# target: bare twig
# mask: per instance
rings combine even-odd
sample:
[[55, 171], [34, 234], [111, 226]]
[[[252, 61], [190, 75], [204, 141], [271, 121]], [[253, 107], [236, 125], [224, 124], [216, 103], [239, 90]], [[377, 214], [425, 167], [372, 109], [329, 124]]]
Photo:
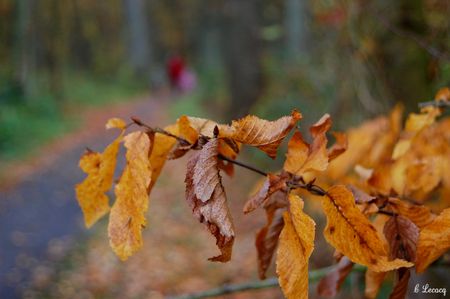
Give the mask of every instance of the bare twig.
[[[272, 277], [265, 280], [252, 281], [240, 284], [232, 284], [224, 285], [220, 287], [213, 289], [205, 291], [192, 294], [177, 296], [168, 298], [172, 299], [197, 299], [213, 297], [219, 296], [232, 293], [263, 289], [277, 287], [279, 286], [278, 280], [276, 277]], [[334, 269], [334, 265], [320, 269], [309, 271], [309, 281], [312, 282], [317, 281]], [[367, 269], [363, 266], [355, 265], [353, 271], [361, 272]]]
[[242, 162], [231, 159], [220, 154], [219, 153], [218, 158], [228, 162], [234, 164], [252, 171], [259, 174], [263, 176], [267, 176], [268, 174], [265, 172], [253, 166], [246, 164]]
[[426, 41], [414, 33], [412, 32], [406, 31], [402, 29], [395, 26], [390, 22], [380, 13], [372, 13], [382, 25], [393, 33], [403, 38], [409, 39], [413, 41], [420, 47], [426, 51], [432, 56], [437, 59], [448, 61], [450, 61], [450, 54], [446, 51], [440, 50], [435, 47], [431, 45]]
[[429, 101], [425, 102], [421, 102], [418, 104], [419, 108], [424, 108], [430, 106], [432, 106], [440, 108], [449, 108], [450, 106], [450, 102], [446, 101]]

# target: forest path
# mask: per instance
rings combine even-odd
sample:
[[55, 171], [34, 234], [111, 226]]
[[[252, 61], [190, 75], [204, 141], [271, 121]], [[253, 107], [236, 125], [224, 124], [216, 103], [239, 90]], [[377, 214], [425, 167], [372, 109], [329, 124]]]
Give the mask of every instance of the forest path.
[[20, 290], [27, 287], [27, 280], [31, 278], [30, 271], [45, 259], [56, 259], [62, 256], [66, 250], [73, 246], [77, 239], [87, 234], [82, 221], [82, 215], [75, 199], [74, 185], [82, 180], [84, 175], [78, 167], [78, 161], [87, 146], [95, 150], [101, 151], [117, 134], [117, 130], [105, 131], [104, 125], [108, 118], [115, 116], [127, 119], [131, 116], [137, 116], [151, 124], [162, 123], [161, 116], [166, 115], [167, 98], [158, 99], [146, 95], [132, 102], [114, 105], [109, 107], [95, 108], [83, 113], [83, 124], [80, 129], [63, 137], [43, 148], [39, 152], [33, 159], [3, 169], [3, 173], [9, 175], [10, 180], [4, 180], [0, 192], [0, 298], [18, 298]]

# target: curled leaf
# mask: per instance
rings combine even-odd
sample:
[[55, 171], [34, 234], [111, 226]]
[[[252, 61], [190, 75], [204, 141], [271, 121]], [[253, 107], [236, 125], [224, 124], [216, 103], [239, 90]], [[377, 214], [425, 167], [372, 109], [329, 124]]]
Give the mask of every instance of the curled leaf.
[[284, 174], [278, 175], [272, 174], [268, 174], [264, 183], [260, 189], [253, 195], [250, 198], [246, 203], [244, 207], [244, 213], [248, 213], [253, 211], [267, 200], [271, 195], [280, 190], [284, 190], [287, 186], [286, 185], [286, 181], [289, 177]]
[[281, 233], [279, 243], [277, 254], [277, 273], [279, 277], [279, 282], [285, 296], [289, 299], [299, 299], [308, 297], [308, 264], [309, 258], [314, 248], [315, 223], [308, 215], [303, 212], [303, 202], [300, 197], [290, 194], [289, 199], [290, 205], [289, 212], [285, 212], [283, 216], [285, 224]]
[[150, 146], [150, 140], [147, 134], [143, 132], [133, 132], [124, 137], [124, 145], [127, 150], [126, 157], [126, 166], [118, 183], [115, 188], [116, 200], [111, 210], [108, 230], [111, 247], [121, 260], [125, 260], [143, 246], [141, 229], [146, 225], [145, 213], [148, 208], [148, 196], [147, 189], [150, 183], [151, 177], [151, 168], [148, 158]]
[[197, 163], [194, 168], [193, 178], [194, 190], [196, 197], [203, 202], [207, 202], [211, 198], [214, 191], [217, 185], [221, 184], [221, 179], [219, 174], [218, 161], [218, 149], [219, 141], [217, 138], [213, 138], [203, 147], [199, 154]]
[[[186, 184], [186, 199], [195, 217], [202, 223], [203, 222], [210, 232], [216, 239], [216, 243], [221, 251], [221, 255], [208, 259], [212, 261], [225, 262], [231, 260], [232, 249], [235, 234], [231, 217], [226, 201], [226, 195], [219, 176], [219, 182], [215, 186], [210, 198], [205, 201], [199, 199], [196, 194], [196, 189], [194, 181], [195, 172], [198, 167], [202, 153], [197, 153], [188, 162], [185, 182]], [[217, 144], [214, 141], [211, 145]], [[202, 191], [201, 195], [206, 195]], [[205, 151], [209, 153], [210, 149]]]
[[102, 154], [90, 151], [87, 151], [81, 158], [79, 164], [80, 168], [88, 175], [82, 183], [76, 185], [76, 194], [78, 202], [83, 212], [86, 227], [90, 227], [95, 223], [110, 210], [109, 199], [105, 193], [111, 188], [114, 174], [119, 146], [122, 139], [122, 134], [109, 145], [106, 148]]
[[107, 122], [105, 126], [106, 126], [106, 129], [117, 128], [123, 130], [125, 129], [126, 125], [125, 121], [119, 118], [110, 118]]
[[267, 212], [267, 224], [257, 233], [255, 241], [255, 245], [257, 250], [258, 262], [258, 271], [260, 279], [266, 279], [266, 272], [269, 267], [270, 266], [273, 254], [277, 246], [279, 240], [279, 236], [284, 225], [282, 214], [281, 216], [282, 211], [278, 210], [271, 213]]
[[233, 121], [230, 129], [224, 132], [224, 137], [227, 137], [242, 143], [257, 147], [274, 159], [276, 155], [277, 149], [282, 141], [295, 125], [297, 121], [301, 119], [301, 114], [294, 110], [290, 116], [285, 116], [274, 121], [268, 121], [252, 115], [247, 116], [237, 121]]

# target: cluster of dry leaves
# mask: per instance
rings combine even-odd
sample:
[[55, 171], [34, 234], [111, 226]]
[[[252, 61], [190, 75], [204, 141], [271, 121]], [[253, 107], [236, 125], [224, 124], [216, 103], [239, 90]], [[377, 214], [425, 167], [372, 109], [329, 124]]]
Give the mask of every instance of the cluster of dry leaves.
[[[328, 223], [323, 233], [326, 239], [336, 250], [337, 266], [318, 284], [318, 293], [333, 297], [355, 263], [366, 266], [366, 297], [375, 298], [386, 274], [396, 270], [396, 281], [391, 298], [401, 298], [405, 296], [412, 266], [420, 274], [450, 248], [450, 210], [447, 206], [450, 193], [450, 178], [444, 170], [450, 169], [450, 118], [437, 120], [442, 111], [430, 105], [417, 114], [410, 114], [402, 127], [402, 109], [397, 106], [388, 117], [379, 117], [345, 133], [333, 133], [335, 143], [329, 147], [327, 134], [331, 127], [331, 118], [327, 114], [309, 128], [310, 138], [309, 144], [295, 126], [302, 116], [298, 111], [274, 121], [267, 121], [254, 116], [247, 116], [228, 125], [218, 124], [210, 120], [183, 116], [174, 124], [162, 129], [148, 127], [136, 118], [132, 123], [143, 129], [126, 134], [130, 126], [122, 120], [115, 118], [108, 121], [107, 128], [117, 128], [122, 132], [102, 153], [88, 151], [81, 157], [80, 166], [87, 175], [86, 179], [76, 186], [77, 197], [84, 214], [86, 226], [90, 227], [100, 218], [109, 212], [109, 235], [111, 248], [124, 261], [143, 246], [142, 229], [145, 228], [149, 194], [167, 160], [180, 158], [189, 151], [193, 152], [187, 165], [186, 180], [186, 199], [194, 215], [215, 238], [220, 254], [209, 259], [213, 261], [226, 262], [231, 258], [235, 233], [220, 172], [232, 176], [236, 158], [242, 145], [257, 147], [273, 159], [276, 155], [278, 147], [291, 131], [295, 130], [289, 142], [283, 169], [276, 173], [258, 172], [266, 176], [265, 181], [244, 205], [244, 214], [259, 208], [265, 209], [268, 223], [255, 235], [260, 278], [264, 278], [276, 249], [276, 262], [280, 285], [287, 298], [308, 298], [308, 261], [314, 248], [315, 221], [303, 211], [303, 199], [320, 200]], [[120, 144], [126, 148], [126, 165], [120, 178], [114, 188], [116, 199], [111, 208], [106, 192], [111, 188]], [[450, 97], [449, 89], [442, 89], [436, 97], [436, 101], [448, 101]]]

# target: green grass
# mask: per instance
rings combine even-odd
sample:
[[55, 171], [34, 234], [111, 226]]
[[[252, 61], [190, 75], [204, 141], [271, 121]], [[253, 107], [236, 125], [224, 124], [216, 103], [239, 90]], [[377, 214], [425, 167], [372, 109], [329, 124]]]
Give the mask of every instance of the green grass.
[[6, 161], [17, 160], [25, 157], [44, 144], [76, 128], [79, 124], [79, 116], [66, 112], [71, 110], [79, 111], [87, 107], [106, 105], [127, 100], [145, 91], [145, 85], [124, 75], [114, 79], [108, 78], [99, 79], [79, 74], [68, 74], [65, 79], [64, 83], [63, 98], [57, 98], [48, 92], [44, 86], [33, 97], [25, 99], [15, 91], [3, 96], [0, 105], [0, 161]]

